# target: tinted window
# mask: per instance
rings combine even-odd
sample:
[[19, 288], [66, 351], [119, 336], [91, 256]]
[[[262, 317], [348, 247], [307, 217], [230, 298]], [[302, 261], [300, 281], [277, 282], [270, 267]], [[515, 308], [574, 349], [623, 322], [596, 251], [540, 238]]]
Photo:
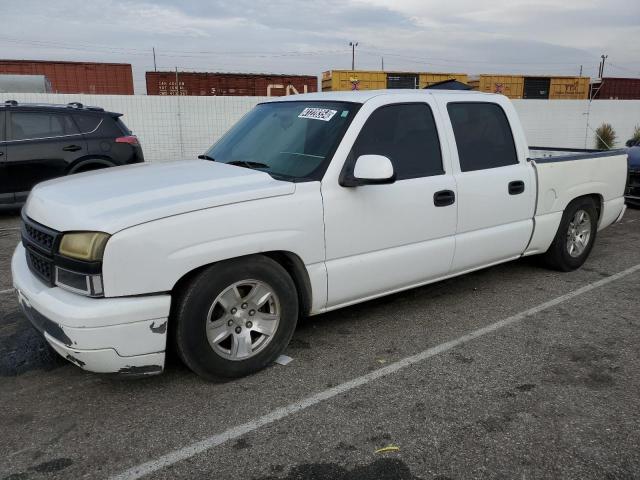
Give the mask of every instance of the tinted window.
[[507, 117], [499, 105], [491, 103], [450, 103], [447, 107], [452, 124], [456, 141], [461, 170], [465, 172], [500, 167], [518, 163], [517, 155], [512, 133]]
[[55, 136], [60, 136], [65, 134], [64, 117], [56, 115], [43, 113], [11, 113], [11, 136], [13, 140], [43, 138]]
[[77, 126], [69, 115], [65, 115], [61, 116], [61, 117], [63, 121], [65, 134], [68, 135], [78, 134], [80, 133]]
[[94, 131], [100, 122], [101, 117], [96, 115], [82, 114], [74, 114], [73, 116], [80, 129], [81, 133], [88, 133]]
[[399, 104], [382, 107], [373, 112], [366, 122], [355, 143], [352, 152], [355, 159], [362, 155], [373, 154], [386, 156], [391, 160], [398, 180], [444, 174], [439, 140], [433, 115], [429, 106], [425, 104]]

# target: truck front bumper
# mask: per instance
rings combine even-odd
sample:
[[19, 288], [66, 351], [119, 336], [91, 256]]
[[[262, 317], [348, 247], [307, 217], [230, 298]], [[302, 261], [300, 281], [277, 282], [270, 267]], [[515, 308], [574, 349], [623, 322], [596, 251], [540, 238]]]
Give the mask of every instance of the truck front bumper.
[[48, 287], [31, 273], [27, 264], [24, 247], [19, 244], [12, 258], [12, 270], [13, 282], [22, 310], [36, 329], [42, 333], [47, 341], [61, 356], [85, 370], [101, 373], [115, 373], [135, 375], [145, 375], [162, 373], [164, 367], [168, 319], [171, 299], [170, 295], [157, 295], [115, 298], [91, 298], [69, 292], [57, 287]]

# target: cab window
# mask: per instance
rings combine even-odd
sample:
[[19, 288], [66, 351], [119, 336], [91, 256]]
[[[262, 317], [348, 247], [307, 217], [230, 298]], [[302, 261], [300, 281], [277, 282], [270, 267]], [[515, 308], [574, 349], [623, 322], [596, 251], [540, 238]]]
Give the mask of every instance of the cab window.
[[397, 180], [402, 180], [444, 174], [441, 151], [436, 125], [430, 106], [424, 103], [390, 105], [382, 107], [373, 112], [367, 120], [356, 141], [352, 150], [352, 155], [354, 160], [362, 155], [373, 154], [385, 156], [390, 159], [393, 165]]

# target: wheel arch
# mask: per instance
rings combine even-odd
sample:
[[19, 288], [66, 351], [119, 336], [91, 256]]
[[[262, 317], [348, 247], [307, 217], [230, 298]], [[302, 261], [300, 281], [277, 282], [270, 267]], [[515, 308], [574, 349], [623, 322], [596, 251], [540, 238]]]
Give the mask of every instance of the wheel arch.
[[106, 168], [117, 166], [117, 163], [113, 161], [111, 157], [104, 155], [92, 155], [75, 160], [72, 164], [70, 164], [67, 170], [67, 174], [72, 174], [77, 172], [81, 169], [85, 167], [93, 165], [100, 166]]
[[313, 294], [310, 277], [305, 265], [301, 258], [293, 252], [280, 250], [275, 250], [229, 258], [200, 266], [188, 272], [178, 279], [171, 290], [172, 296], [177, 294], [196, 276], [205, 269], [228, 260], [249, 259], [254, 256], [261, 255], [271, 259], [277, 263], [285, 269], [292, 279], [296, 287], [299, 304], [300, 312], [303, 316], [308, 316], [311, 310]]

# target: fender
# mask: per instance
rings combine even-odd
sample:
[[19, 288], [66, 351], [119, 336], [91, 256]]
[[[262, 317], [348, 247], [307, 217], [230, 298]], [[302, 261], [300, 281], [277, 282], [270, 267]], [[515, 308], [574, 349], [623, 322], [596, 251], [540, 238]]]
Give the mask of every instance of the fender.
[[98, 156], [92, 155], [92, 156], [80, 158], [72, 163], [67, 170], [67, 174], [73, 174], [77, 172], [81, 169], [89, 165], [98, 165], [102, 166], [106, 168], [111, 167], [119, 165], [109, 157], [105, 156]]

